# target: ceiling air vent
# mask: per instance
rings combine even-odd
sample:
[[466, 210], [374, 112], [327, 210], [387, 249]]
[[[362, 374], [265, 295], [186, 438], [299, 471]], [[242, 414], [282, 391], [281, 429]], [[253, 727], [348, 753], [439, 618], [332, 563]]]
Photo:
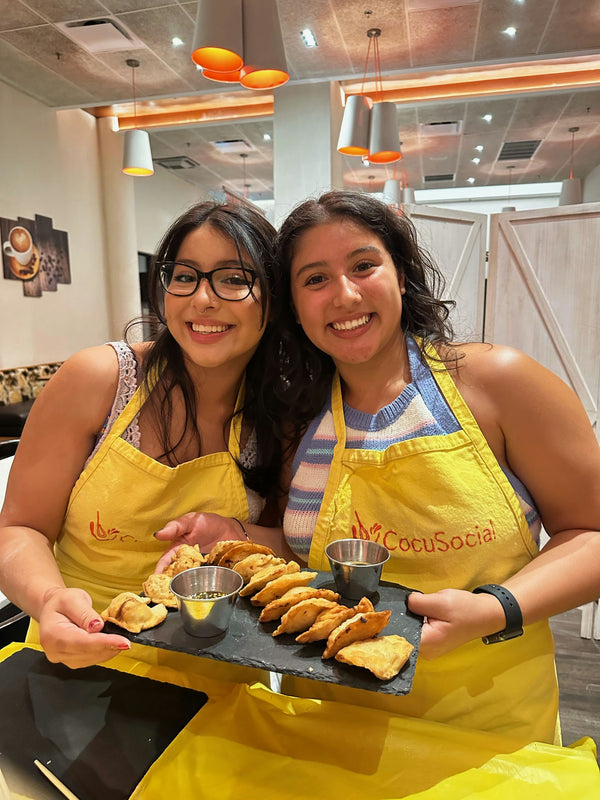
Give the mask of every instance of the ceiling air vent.
[[109, 17], [85, 20], [57, 23], [57, 28], [81, 47], [91, 53], [106, 52], [113, 52], [143, 48], [147, 46], [120, 22]]
[[425, 137], [434, 136], [438, 136], [459, 135], [462, 130], [462, 121], [438, 121], [440, 122], [420, 123], [419, 128], [420, 135]]
[[211, 141], [210, 144], [214, 146], [220, 153], [230, 155], [243, 153], [247, 153], [255, 151], [255, 148], [246, 141], [242, 139], [228, 139], [230, 140]]
[[454, 181], [455, 177], [455, 174], [438, 174], [434, 175], [428, 175], [424, 176], [424, 182], [443, 182]]
[[526, 141], [505, 142], [502, 147], [497, 159], [498, 161], [513, 160], [525, 160], [531, 158], [540, 144], [542, 140], [530, 140]]
[[199, 166], [199, 164], [187, 156], [176, 156], [174, 157], [167, 157], [154, 159], [155, 163], [156, 163], [168, 170], [176, 170], [191, 169]]

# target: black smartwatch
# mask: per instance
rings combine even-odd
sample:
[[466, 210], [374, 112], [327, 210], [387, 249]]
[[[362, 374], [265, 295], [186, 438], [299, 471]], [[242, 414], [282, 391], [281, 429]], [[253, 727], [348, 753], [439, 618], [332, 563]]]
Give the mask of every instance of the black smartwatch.
[[483, 644], [491, 644], [505, 641], [516, 638], [523, 635], [523, 620], [520, 608], [515, 598], [510, 591], [503, 587], [495, 584], [486, 584], [473, 589], [473, 593], [486, 593], [495, 596], [500, 602], [505, 613], [506, 625], [504, 629], [496, 633], [482, 637]]

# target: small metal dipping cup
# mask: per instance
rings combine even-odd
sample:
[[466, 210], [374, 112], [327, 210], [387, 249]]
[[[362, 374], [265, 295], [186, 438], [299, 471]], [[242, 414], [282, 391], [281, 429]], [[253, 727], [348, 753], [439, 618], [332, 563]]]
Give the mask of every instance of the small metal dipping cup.
[[343, 539], [332, 542], [326, 546], [325, 551], [329, 561], [337, 590], [345, 597], [351, 599], [359, 599], [365, 596], [373, 595], [377, 590], [385, 562], [389, 559], [390, 553], [386, 548], [376, 542], [360, 539]]
[[[222, 634], [227, 630], [239, 592], [243, 585], [243, 579], [238, 573], [228, 568], [212, 565], [206, 565], [185, 570], [171, 579], [170, 588], [177, 599], [184, 628], [188, 634], [197, 637], [210, 637]], [[222, 593], [220, 597], [209, 597], [213, 593]], [[194, 596], [208, 594], [206, 598]]]

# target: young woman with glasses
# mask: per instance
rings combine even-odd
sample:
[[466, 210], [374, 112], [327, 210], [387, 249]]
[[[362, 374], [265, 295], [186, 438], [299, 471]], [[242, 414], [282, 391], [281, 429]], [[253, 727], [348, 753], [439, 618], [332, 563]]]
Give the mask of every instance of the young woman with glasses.
[[149, 276], [150, 304], [161, 325], [155, 341], [139, 344], [113, 343], [83, 350], [66, 361], [38, 399], [27, 422], [14, 463], [0, 520], [0, 585], [7, 596], [39, 623], [39, 638], [49, 658], [76, 667], [103, 662], [131, 646], [126, 637], [103, 633], [100, 613], [117, 594], [126, 590], [138, 592], [166, 547], [153, 534], [171, 519], [190, 511], [202, 512], [195, 522], [204, 529], [207, 545], [222, 539], [270, 538], [277, 535], [255, 525], [265, 521], [265, 504], [278, 485], [281, 457], [270, 377], [279, 349], [271, 343], [270, 319], [278, 302], [273, 253], [274, 228], [256, 211], [206, 202], [195, 206], [175, 221], [161, 242]]

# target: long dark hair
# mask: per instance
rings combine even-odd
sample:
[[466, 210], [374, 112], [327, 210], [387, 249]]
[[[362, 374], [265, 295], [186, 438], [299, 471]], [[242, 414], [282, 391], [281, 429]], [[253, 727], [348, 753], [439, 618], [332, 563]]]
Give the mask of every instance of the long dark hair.
[[[405, 293], [403, 297], [401, 327], [404, 332], [420, 338], [423, 348], [426, 342], [449, 344], [454, 336], [448, 315], [455, 303], [440, 299], [444, 289], [444, 278], [427, 253], [418, 246], [416, 231], [408, 218], [398, 214], [389, 206], [379, 201], [371, 195], [346, 191], [330, 191], [315, 199], [309, 199], [296, 207], [282, 224], [277, 238], [276, 257], [282, 273], [284, 307], [293, 308], [290, 280], [291, 266], [296, 244], [303, 233], [320, 224], [334, 220], [349, 219], [368, 229], [379, 237], [392, 258], [399, 277], [404, 276]], [[312, 343], [290, 313], [281, 317], [282, 345], [282, 381], [280, 385], [284, 404], [289, 408], [290, 421], [296, 425], [296, 433], [321, 410], [327, 399], [335, 367], [332, 358], [320, 350]]]
[[[163, 449], [163, 455], [172, 466], [176, 465], [175, 450], [186, 434], [191, 432], [200, 446], [200, 435], [196, 421], [196, 395], [193, 382], [187, 370], [181, 349], [167, 327], [164, 309], [164, 290], [160, 282], [158, 262], [174, 260], [187, 235], [206, 223], [235, 243], [241, 261], [248, 261], [256, 273], [260, 296], [262, 320], [280, 316], [280, 292], [274, 252], [275, 229], [261, 213], [243, 205], [224, 205], [209, 201], [194, 205], [176, 220], [162, 238], [151, 264], [148, 277], [148, 299], [156, 330], [154, 339], [143, 364], [143, 380], [148, 388], [148, 375], [159, 375], [151, 399], [158, 432]], [[239, 412], [255, 431], [257, 443], [257, 464], [249, 467], [239, 464], [246, 484], [265, 497], [278, 482], [281, 463], [281, 448], [279, 440], [279, 424], [270, 401], [271, 395], [263, 384], [265, 374], [276, 372], [278, 348], [273, 342], [272, 323], [268, 321], [260, 343], [247, 366], [244, 406]], [[185, 426], [178, 441], [171, 441], [170, 432], [173, 410], [173, 392], [180, 389], [185, 405]]]

